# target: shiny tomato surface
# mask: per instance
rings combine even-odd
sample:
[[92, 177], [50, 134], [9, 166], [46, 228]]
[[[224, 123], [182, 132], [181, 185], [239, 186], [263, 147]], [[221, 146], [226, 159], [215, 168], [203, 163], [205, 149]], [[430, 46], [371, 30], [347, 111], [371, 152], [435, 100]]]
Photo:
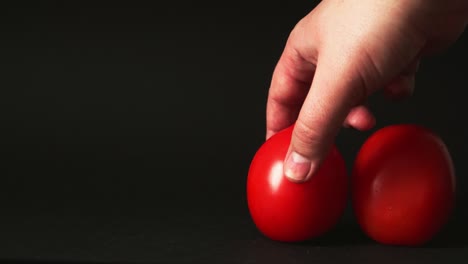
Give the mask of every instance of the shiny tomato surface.
[[248, 206], [253, 220], [258, 229], [267, 237], [274, 240], [286, 242], [297, 242], [311, 239], [324, 234], [337, 224], [344, 210], [347, 199], [348, 179], [344, 160], [335, 146], [314, 176], [308, 181], [304, 183], [293, 183], [283, 175], [283, 162], [288, 149], [292, 134], [293, 125], [273, 136], [260, 147], [252, 160], [247, 179], [247, 194]]
[[407, 124], [399, 124], [385, 127], [377, 131], [366, 140], [357, 155], [353, 170], [351, 183], [352, 187], [352, 202], [355, 215], [364, 232], [373, 239], [381, 243], [386, 244], [405, 246], [416, 246], [424, 244], [433, 238], [440, 230], [447, 221], [454, 206], [455, 192], [455, 176], [452, 160], [448, 150], [441, 138], [426, 128], [417, 125]]

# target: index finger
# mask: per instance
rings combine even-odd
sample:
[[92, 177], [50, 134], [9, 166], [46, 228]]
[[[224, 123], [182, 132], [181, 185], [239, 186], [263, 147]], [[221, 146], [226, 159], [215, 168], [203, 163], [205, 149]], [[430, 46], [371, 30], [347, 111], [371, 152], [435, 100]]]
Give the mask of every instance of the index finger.
[[298, 114], [310, 88], [315, 70], [315, 64], [304, 59], [295, 49], [289, 40], [276, 66], [273, 74], [268, 96], [266, 116], [267, 131], [266, 136], [267, 139], [281, 130], [293, 124], [297, 118]]

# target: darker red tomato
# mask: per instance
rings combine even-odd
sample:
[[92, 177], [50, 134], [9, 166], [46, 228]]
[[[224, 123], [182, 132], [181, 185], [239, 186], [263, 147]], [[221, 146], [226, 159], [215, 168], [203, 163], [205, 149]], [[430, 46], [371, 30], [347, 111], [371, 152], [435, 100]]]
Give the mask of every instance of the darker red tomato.
[[290, 143], [293, 127], [291, 126], [275, 135], [265, 142], [259, 149], [252, 160], [248, 175], [247, 186], [247, 194], [248, 206], [253, 220], [258, 229], [266, 236], [274, 240], [286, 242], [297, 242], [307, 240], [324, 234], [337, 223], [346, 205], [347, 197], [348, 180], [344, 161], [338, 150], [334, 147], [316, 174], [308, 181], [304, 183], [294, 183], [285, 178], [283, 174], [283, 162]]
[[425, 128], [415, 125], [393, 125], [380, 129], [368, 138], [360, 150], [355, 161], [352, 177], [352, 199], [354, 211], [357, 219], [364, 232], [376, 241], [385, 244], [405, 246], [416, 246], [424, 244], [433, 238], [446, 222], [453, 208], [455, 196], [455, 177], [451, 157], [444, 143], [437, 135]]

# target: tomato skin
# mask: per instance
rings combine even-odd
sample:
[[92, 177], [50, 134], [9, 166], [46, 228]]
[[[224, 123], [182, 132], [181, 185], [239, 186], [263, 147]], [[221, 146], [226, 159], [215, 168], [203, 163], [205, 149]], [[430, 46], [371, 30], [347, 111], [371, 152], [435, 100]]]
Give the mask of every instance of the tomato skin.
[[315, 175], [308, 181], [304, 183], [294, 183], [285, 178], [283, 174], [283, 161], [288, 149], [292, 134], [293, 126], [290, 127], [278, 133], [265, 142], [258, 150], [253, 159], [249, 170], [247, 182], [247, 200], [250, 213], [255, 224], [261, 233], [273, 240], [285, 242], [298, 242], [321, 236], [337, 224], [345, 208], [348, 196], [348, 180], [345, 162], [335, 146]]
[[383, 244], [402, 246], [420, 246], [430, 241], [441, 229], [447, 221], [453, 209], [455, 200], [455, 176], [453, 164], [449, 151], [443, 141], [434, 133], [428, 129], [418, 125], [408, 124], [398, 124], [385, 127], [377, 131], [366, 140], [357, 154], [352, 173], [351, 180], [352, 204], [356, 218], [363, 231], [371, 238]]

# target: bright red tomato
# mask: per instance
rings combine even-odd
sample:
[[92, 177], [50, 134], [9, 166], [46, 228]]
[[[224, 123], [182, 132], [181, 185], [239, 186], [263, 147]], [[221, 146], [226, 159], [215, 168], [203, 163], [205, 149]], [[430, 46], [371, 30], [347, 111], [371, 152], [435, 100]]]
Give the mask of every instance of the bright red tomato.
[[451, 157], [443, 141], [431, 131], [423, 127], [409, 124], [402, 124], [388, 126], [379, 130], [369, 137], [360, 150], [355, 161], [352, 177], [352, 196], [354, 212], [359, 223], [365, 233], [375, 241], [385, 244], [404, 246], [419, 246], [431, 240], [447, 221], [453, 208], [455, 196], [455, 177]]
[[259, 149], [252, 160], [248, 175], [247, 186], [247, 194], [248, 206], [253, 220], [258, 229], [266, 236], [274, 240], [286, 242], [297, 242], [307, 240], [324, 234], [336, 224], [341, 216], [346, 205], [348, 190], [348, 179], [344, 161], [338, 150], [334, 147], [316, 174], [308, 181], [304, 183], [294, 183], [285, 178], [283, 174], [283, 162], [289, 146], [292, 134], [293, 125], [275, 135], [265, 142]]

